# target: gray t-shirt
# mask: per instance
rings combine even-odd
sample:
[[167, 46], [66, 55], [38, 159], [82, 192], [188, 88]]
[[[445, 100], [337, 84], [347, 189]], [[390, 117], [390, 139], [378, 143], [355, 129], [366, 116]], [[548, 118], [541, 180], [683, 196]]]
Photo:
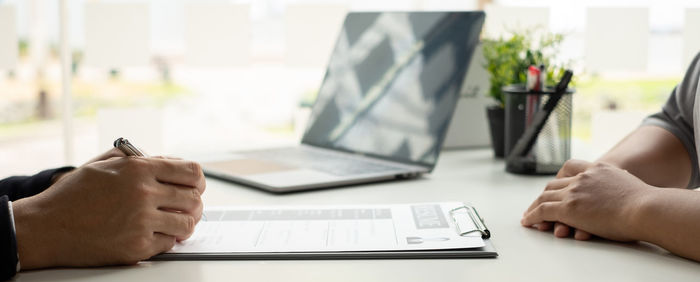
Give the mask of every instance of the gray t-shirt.
[[698, 162], [700, 152], [698, 152], [700, 137], [700, 99], [696, 99], [696, 95], [700, 95], [700, 89], [698, 89], [698, 82], [700, 78], [700, 53], [693, 60], [682, 81], [675, 88], [660, 112], [650, 116], [643, 121], [643, 125], [653, 125], [661, 127], [667, 130], [673, 134], [682, 142], [689, 154], [692, 165], [692, 174], [688, 187], [692, 188], [700, 186], [700, 176]]

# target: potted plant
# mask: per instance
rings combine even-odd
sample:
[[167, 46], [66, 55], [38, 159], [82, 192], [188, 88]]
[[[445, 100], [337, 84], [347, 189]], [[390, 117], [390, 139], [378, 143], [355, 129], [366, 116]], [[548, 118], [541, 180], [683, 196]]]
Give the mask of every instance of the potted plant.
[[565, 35], [557, 33], [539, 33], [534, 29], [511, 32], [510, 38], [483, 39], [483, 53], [486, 60], [485, 67], [489, 74], [490, 87], [487, 95], [494, 99], [494, 105], [487, 107], [487, 114], [495, 157], [500, 158], [504, 157], [504, 127], [505, 113], [504, 109], [505, 101], [504, 96], [501, 90], [505, 85], [526, 83], [526, 70], [531, 65], [546, 65], [546, 83], [552, 86], [555, 82], [555, 78], [560, 76], [565, 69], [564, 65], [554, 63]]

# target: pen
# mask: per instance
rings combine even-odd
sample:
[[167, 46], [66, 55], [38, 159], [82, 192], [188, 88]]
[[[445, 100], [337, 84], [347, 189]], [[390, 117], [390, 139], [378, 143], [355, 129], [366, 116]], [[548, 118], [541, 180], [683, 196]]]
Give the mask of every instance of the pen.
[[138, 156], [147, 157], [147, 155], [140, 150], [135, 146], [128, 141], [127, 139], [120, 137], [114, 141], [114, 147], [118, 148], [120, 150], [125, 154], [128, 156]]

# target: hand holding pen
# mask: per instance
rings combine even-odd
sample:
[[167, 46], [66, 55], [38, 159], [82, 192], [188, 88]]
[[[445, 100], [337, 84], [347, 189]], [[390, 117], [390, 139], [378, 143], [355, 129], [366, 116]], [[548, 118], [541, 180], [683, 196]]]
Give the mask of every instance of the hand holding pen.
[[13, 202], [13, 210], [16, 226], [17, 248], [22, 269], [30, 269], [60, 266], [97, 266], [117, 264], [132, 264], [171, 249], [177, 241], [186, 240], [194, 231], [194, 227], [201, 217], [203, 205], [200, 197], [205, 189], [205, 180], [199, 164], [191, 161], [164, 158], [128, 157], [123, 156], [146, 156], [143, 152], [125, 139], [118, 139], [115, 144], [119, 151], [112, 149], [94, 160], [75, 169], [59, 179], [39, 195], [18, 200]]

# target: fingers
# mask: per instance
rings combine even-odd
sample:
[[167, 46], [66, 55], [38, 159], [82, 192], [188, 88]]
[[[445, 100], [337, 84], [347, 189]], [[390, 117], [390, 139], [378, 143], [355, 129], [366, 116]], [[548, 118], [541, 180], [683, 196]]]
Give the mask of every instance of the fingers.
[[562, 200], [564, 196], [563, 192], [559, 190], [554, 190], [556, 191], [544, 191], [528, 208], [525, 213], [526, 214], [530, 212], [535, 208], [541, 204], [547, 202], [557, 202]]
[[[572, 181], [572, 177], [568, 177], [566, 178], [556, 179], [549, 182], [545, 188], [545, 190], [526, 210], [522, 216], [525, 216], [542, 203], [547, 202], [555, 202], [563, 200], [563, 194], [560, 190], [568, 186]], [[555, 224], [552, 222], [542, 222], [534, 225], [538, 230], [543, 231], [551, 230]]]
[[192, 215], [181, 213], [162, 211], [158, 211], [158, 215], [156, 216], [156, 220], [153, 227], [155, 232], [175, 237], [179, 241], [189, 238], [194, 231], [196, 220]]
[[574, 177], [564, 177], [566, 178], [561, 178], [555, 179], [549, 182], [548, 183], [545, 187], [545, 191], [559, 190], [560, 189], [564, 188], [574, 181]]
[[126, 156], [122, 151], [115, 147], [92, 159], [85, 163], [84, 165], [86, 165], [94, 162], [106, 160], [117, 157], [124, 157]]
[[571, 159], [565, 163], [561, 169], [557, 172], [556, 178], [561, 178], [574, 176], [584, 171], [588, 168], [592, 166], [591, 162], [581, 160]]
[[557, 223], [551, 222], [543, 222], [541, 223], [537, 223], [532, 226], [536, 228], [541, 231], [546, 231], [551, 230], [554, 226], [554, 230], [553, 232], [556, 237], [561, 238], [565, 238], [570, 236], [572, 231], [574, 232], [574, 239], [583, 241], [592, 239], [592, 234], [585, 231], [579, 229], [575, 229], [566, 225], [562, 223], [556, 222]]
[[151, 158], [165, 159], [176, 160], [183, 160], [182, 158], [169, 156], [152, 156]]
[[592, 238], [592, 234], [589, 233], [585, 231], [577, 229], [575, 232], [574, 238], [577, 240], [583, 240], [581, 241], [589, 240]]
[[554, 224], [554, 235], [559, 238], [563, 238], [568, 237], [571, 233], [571, 228], [568, 226], [564, 224], [558, 222]]
[[592, 234], [585, 231], [579, 229], [575, 229], [566, 225], [562, 223], [554, 223], [554, 235], [559, 238], [564, 238], [569, 237], [573, 232], [575, 240], [579, 240], [583, 241], [592, 239]]
[[551, 222], [555, 222], [560, 221], [560, 215], [562, 208], [563, 203], [559, 202], [543, 202], [527, 214], [524, 217], [521, 221], [522, 226], [532, 226], [535, 224], [540, 224], [547, 221]]
[[126, 156], [121, 150], [115, 147], [114, 147], [99, 156], [100, 160], [105, 160], [114, 157], [122, 157]]
[[592, 236], [591, 234], [585, 231], [579, 229], [575, 229], [566, 225], [562, 223], [555, 223], [554, 231], [554, 235], [559, 238], [564, 238], [569, 237], [573, 232], [575, 240], [583, 240], [581, 241], [589, 240], [593, 237]]
[[205, 181], [203, 173], [199, 164], [191, 161], [167, 159], [155, 158], [150, 158], [149, 161], [152, 165], [156, 179], [161, 182], [193, 187], [195, 187], [199, 190], [200, 194], [204, 192], [205, 185]]
[[542, 231], [552, 230], [555, 236], [561, 238], [568, 237], [573, 234], [576, 240], [588, 240], [593, 236], [589, 233], [581, 230], [575, 229], [561, 222], [565, 207], [562, 201], [565, 197], [566, 189], [570, 184], [576, 180], [576, 176], [585, 171], [593, 165], [590, 162], [578, 160], [568, 160], [557, 175], [557, 179], [550, 181], [545, 188], [545, 191], [528, 207], [520, 223], [524, 226], [533, 226]]
[[156, 198], [157, 209], [184, 212], [195, 216], [197, 211], [201, 211], [202, 203], [200, 194], [198, 190], [190, 187], [181, 186], [170, 184], [158, 183], [162, 195]]
[[551, 222], [544, 222], [542, 223], [533, 225], [538, 229], [538, 230], [543, 231], [551, 230], [553, 225], [553, 223]]
[[172, 249], [175, 244], [176, 240], [176, 237], [160, 233], [153, 233], [152, 253], [157, 254], [161, 253], [166, 252]]
[[525, 215], [538, 205], [543, 202], [552, 201], [560, 201], [564, 195], [558, 191], [566, 187], [572, 180], [572, 178], [563, 178], [561, 179], [556, 179], [549, 182], [545, 188], [545, 190], [528, 208], [524, 213]]

